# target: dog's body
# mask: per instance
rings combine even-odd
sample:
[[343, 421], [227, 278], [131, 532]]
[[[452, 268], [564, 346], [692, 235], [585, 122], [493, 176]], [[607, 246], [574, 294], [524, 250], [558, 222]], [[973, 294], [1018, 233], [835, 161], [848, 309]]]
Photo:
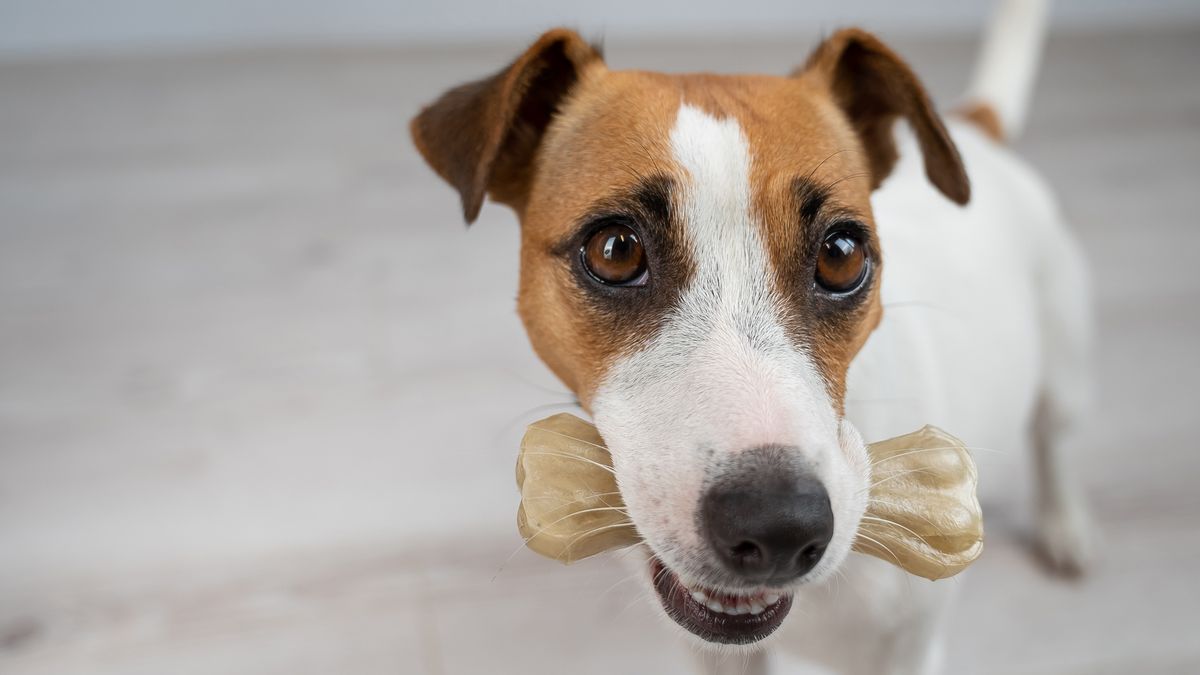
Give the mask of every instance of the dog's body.
[[[1032, 444], [1037, 456], [1041, 542], [1057, 565], [1080, 566], [1087, 546], [1081, 508], [1059, 469], [1056, 451], [1084, 405], [1088, 321], [1084, 269], [1046, 187], [995, 139], [1017, 131], [1036, 58], [1009, 59], [1006, 50], [1036, 43], [1040, 14], [1018, 0], [1001, 19], [988, 47], [975, 107], [946, 130], [908, 66], [870, 35], [850, 29], [834, 35], [790, 78], [609, 72], [597, 51], [569, 31], [551, 31], [500, 74], [450, 91], [413, 121], [414, 140], [434, 168], [459, 191], [467, 220], [474, 220], [485, 193], [514, 207], [522, 221], [521, 313], [536, 351], [592, 414], [610, 449], [623, 498], [645, 544], [639, 564], [667, 616], [706, 643], [753, 644], [774, 633], [777, 645], [846, 673], [930, 673], [939, 665], [939, 631], [953, 585], [917, 581], [882, 562], [848, 554], [867, 504], [872, 472], [857, 434], [875, 441], [936, 423], [982, 449], [1015, 450]], [[892, 136], [897, 117], [912, 127]], [[722, 661], [705, 657], [707, 668], [722, 670]]]

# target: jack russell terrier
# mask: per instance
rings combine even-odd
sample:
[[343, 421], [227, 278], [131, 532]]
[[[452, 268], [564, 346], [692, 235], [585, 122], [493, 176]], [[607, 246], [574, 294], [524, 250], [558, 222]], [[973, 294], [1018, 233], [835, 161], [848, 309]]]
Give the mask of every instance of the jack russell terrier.
[[[933, 423], [984, 449], [1033, 448], [1040, 545], [1059, 569], [1078, 570], [1090, 551], [1085, 511], [1061, 466], [1059, 448], [1085, 409], [1090, 317], [1085, 266], [1045, 183], [1003, 145], [1020, 130], [1045, 30], [1044, 2], [1008, 0], [991, 25], [967, 104], [943, 122], [910, 67], [873, 35], [853, 28], [833, 33], [789, 77], [612, 71], [599, 51], [570, 30], [550, 30], [498, 74], [447, 91], [411, 122], [414, 143], [426, 160], [460, 195], [466, 221], [475, 220], [485, 195], [514, 209], [521, 225], [519, 311], [535, 351], [576, 396], [606, 439], [622, 495], [643, 542], [638, 564], [664, 615], [704, 646], [700, 659], [707, 672], [764, 670], [762, 640], [843, 673], [936, 673], [943, 653], [941, 629], [955, 584], [920, 581], [875, 558], [849, 555], [873, 477], [866, 455], [838, 443], [843, 417], [869, 439], [883, 439]], [[850, 587], [837, 596], [833, 575]]]

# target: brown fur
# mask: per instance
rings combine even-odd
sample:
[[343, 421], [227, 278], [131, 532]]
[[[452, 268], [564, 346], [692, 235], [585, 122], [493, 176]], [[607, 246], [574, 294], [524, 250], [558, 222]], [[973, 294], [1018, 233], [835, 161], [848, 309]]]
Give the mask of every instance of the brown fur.
[[[617, 289], [627, 300], [609, 305], [578, 279], [572, 244], [600, 206], [623, 198], [652, 176], [678, 183], [688, 180], [673, 163], [668, 138], [680, 104], [686, 102], [718, 117], [735, 117], [750, 144], [753, 216], [761, 225], [779, 294], [787, 300], [786, 327], [814, 355], [837, 405], [841, 407], [846, 369], [882, 316], [878, 279], [882, 264], [869, 204], [870, 192], [889, 174], [897, 156], [890, 134], [895, 118], [904, 117], [915, 129], [930, 180], [951, 199], [962, 204], [969, 198], [969, 185], [958, 154], [919, 83], [904, 63], [871, 35], [855, 30], [839, 31], [818, 48], [803, 69], [791, 77], [682, 75], [607, 70], [598, 54], [572, 32], [559, 30], [546, 34], [504, 72], [454, 90], [421, 113], [412, 126], [417, 145], [436, 170], [461, 192], [466, 219], [474, 219], [485, 188], [517, 211], [522, 227], [519, 311], [536, 352], [586, 406], [609, 365], [651, 339], [673, 300], [668, 292], [685, 287], [692, 263], [683, 242], [650, 242], [652, 282], [661, 292], [658, 300], [638, 300], [639, 289]], [[811, 293], [811, 259], [826, 226], [848, 218], [864, 226], [875, 271], [869, 287], [851, 304], [833, 305]], [[805, 223], [795, 188], [801, 178], [825, 191], [823, 204]], [[538, 81], [553, 88], [547, 93], [531, 89]], [[671, 263], [655, 270], [654, 255]], [[553, 122], [540, 123], [547, 109], [554, 113]]]
[[976, 126], [992, 139], [1001, 143], [1006, 141], [1002, 124], [998, 115], [992, 106], [984, 102], [974, 102], [965, 105], [956, 110], [955, 114]]
[[417, 148], [438, 174], [460, 192], [465, 218], [470, 223], [477, 217], [485, 193], [490, 191], [497, 201], [520, 207], [539, 140], [554, 115], [559, 101], [576, 83], [578, 71], [588, 64], [600, 60], [600, 53], [570, 30], [558, 29], [547, 32], [511, 64], [494, 75], [450, 90], [411, 121], [410, 130]]

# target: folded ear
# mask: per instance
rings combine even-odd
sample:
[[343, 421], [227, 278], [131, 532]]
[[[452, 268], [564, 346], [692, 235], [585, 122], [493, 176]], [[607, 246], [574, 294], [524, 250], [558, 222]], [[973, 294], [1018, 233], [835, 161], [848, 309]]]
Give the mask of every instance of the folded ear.
[[411, 122], [410, 129], [416, 147], [436, 172], [460, 193], [465, 220], [469, 223], [477, 218], [485, 193], [490, 192], [497, 201], [517, 206], [523, 205], [532, 162], [542, 135], [562, 100], [576, 83], [584, 65], [601, 61], [601, 54], [573, 31], [558, 28], [544, 34], [508, 67], [489, 77], [456, 87], [422, 110]]
[[893, 123], [898, 116], [904, 117], [912, 126], [922, 151], [927, 176], [934, 186], [954, 202], [964, 205], [970, 198], [970, 185], [958, 151], [933, 107], [920, 81], [906, 64], [874, 35], [858, 29], [846, 29], [837, 32], [820, 44], [797, 75], [815, 78], [826, 86], [859, 135], [867, 153], [874, 187], [878, 187], [891, 171], [898, 156], [892, 134]]

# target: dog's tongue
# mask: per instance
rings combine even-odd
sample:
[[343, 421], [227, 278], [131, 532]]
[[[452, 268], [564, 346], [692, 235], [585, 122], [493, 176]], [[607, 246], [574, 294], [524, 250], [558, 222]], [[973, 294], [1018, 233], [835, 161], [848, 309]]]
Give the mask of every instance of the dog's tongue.
[[[981, 509], [975, 493], [977, 478], [974, 463], [961, 441], [935, 427], [927, 426], [916, 432], [866, 446], [873, 470], [869, 507], [859, 527], [854, 549], [890, 562], [913, 574], [932, 580], [953, 576], [973, 562], [982, 550], [983, 529]], [[517, 482], [523, 498], [518, 511], [518, 527], [529, 548], [542, 555], [568, 564], [604, 551], [641, 542], [635, 528], [627, 516], [611, 464], [611, 458], [595, 426], [565, 412], [530, 424], [523, 439], [517, 464]], [[862, 443], [856, 431], [844, 424], [842, 443]]]

